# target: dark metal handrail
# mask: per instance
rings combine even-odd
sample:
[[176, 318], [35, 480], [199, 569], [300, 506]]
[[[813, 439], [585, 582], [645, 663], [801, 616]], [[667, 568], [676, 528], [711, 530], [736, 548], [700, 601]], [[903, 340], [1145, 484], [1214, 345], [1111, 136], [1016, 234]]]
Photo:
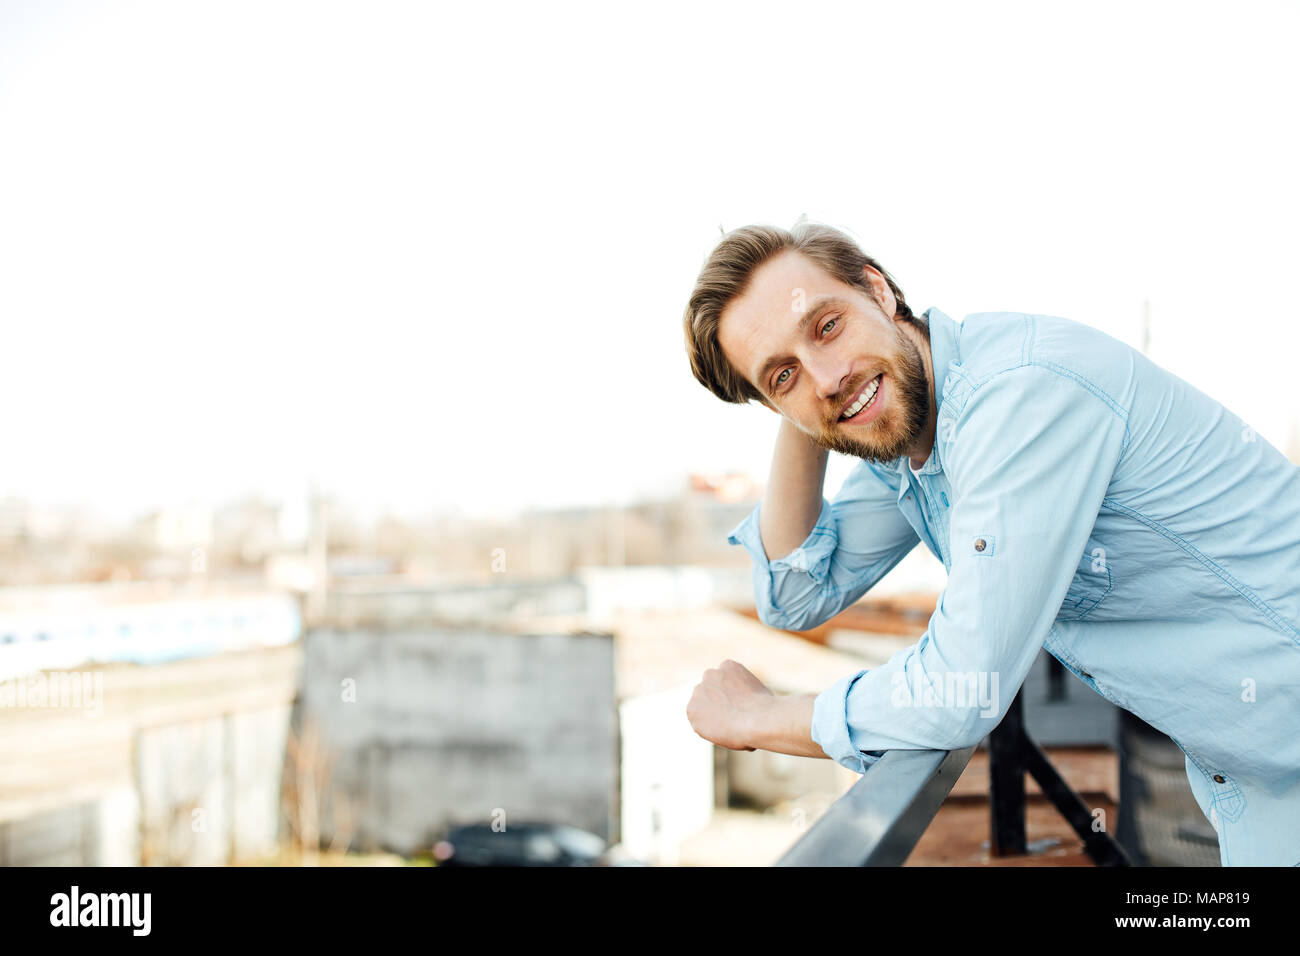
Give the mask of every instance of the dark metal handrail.
[[[906, 860], [971, 759], [976, 746], [954, 751], [928, 750], [887, 750], [776, 863], [780, 866], [899, 866]], [[991, 849], [994, 857], [1025, 854], [1025, 775], [1027, 771], [1083, 841], [1085, 852], [1099, 865], [1131, 865], [1123, 848], [1103, 828], [1095, 828], [1092, 814], [1025, 731], [1020, 691], [989, 738], [990, 772]]]
[[777, 862], [778, 866], [899, 866], [907, 858], [967, 765], [976, 748], [972, 746], [956, 751], [922, 750], [887, 750], [842, 797], [841, 796]]

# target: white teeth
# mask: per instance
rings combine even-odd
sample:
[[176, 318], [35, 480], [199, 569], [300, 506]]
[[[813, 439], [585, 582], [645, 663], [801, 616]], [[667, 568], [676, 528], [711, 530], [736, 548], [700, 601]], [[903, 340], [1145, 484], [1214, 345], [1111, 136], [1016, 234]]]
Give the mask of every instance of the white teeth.
[[850, 419], [860, 412], [863, 408], [870, 404], [874, 398], [880, 382], [879, 376], [865, 389], [858, 401], [849, 407], [841, 417], [842, 420]]

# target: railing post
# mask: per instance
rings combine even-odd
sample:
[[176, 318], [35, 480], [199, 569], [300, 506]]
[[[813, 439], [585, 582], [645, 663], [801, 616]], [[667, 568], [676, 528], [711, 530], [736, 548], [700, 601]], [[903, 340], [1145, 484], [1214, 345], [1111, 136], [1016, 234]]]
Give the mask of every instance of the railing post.
[[1032, 775], [1045, 795], [1084, 843], [1085, 852], [1099, 865], [1130, 865], [1130, 861], [1121, 846], [1103, 830], [1092, 830], [1093, 818], [1087, 806], [1055, 769], [1046, 755], [1025, 732], [1021, 695], [1019, 690], [1003, 719], [989, 736], [991, 855], [997, 857], [1023, 855], [1027, 852], [1025, 816], [1026, 801], [1025, 784], [1026, 771]]
[[1024, 737], [1021, 692], [1018, 691], [1000, 724], [989, 734], [990, 802], [991, 824], [991, 856], [1022, 855], [1026, 853], [1025, 807], [1025, 778], [1026, 766], [1022, 741]]

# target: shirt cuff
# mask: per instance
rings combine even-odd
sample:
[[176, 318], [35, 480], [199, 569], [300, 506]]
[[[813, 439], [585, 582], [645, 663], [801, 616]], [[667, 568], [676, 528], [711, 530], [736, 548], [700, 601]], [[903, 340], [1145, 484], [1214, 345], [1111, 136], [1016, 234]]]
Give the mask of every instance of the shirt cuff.
[[859, 773], [863, 773], [883, 756], [884, 750], [860, 751], [852, 742], [847, 720], [847, 698], [855, 682], [870, 670], [864, 669], [838, 681], [815, 699], [811, 733], [812, 738], [830, 758], [845, 767]]
[[744, 546], [753, 561], [755, 594], [759, 607], [779, 612], [773, 600], [773, 595], [781, 580], [791, 571], [806, 572], [815, 584], [821, 585], [828, 577], [830, 563], [838, 542], [833, 509], [824, 497], [817, 521], [802, 544], [787, 555], [769, 561], [763, 546], [759, 529], [761, 502], [727, 535], [728, 544]]

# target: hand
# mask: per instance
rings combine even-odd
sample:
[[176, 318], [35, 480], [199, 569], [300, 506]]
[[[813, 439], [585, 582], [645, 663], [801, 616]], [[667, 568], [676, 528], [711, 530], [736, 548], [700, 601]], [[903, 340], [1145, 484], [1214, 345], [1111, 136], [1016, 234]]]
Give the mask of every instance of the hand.
[[720, 666], [706, 671], [700, 684], [695, 687], [687, 708], [688, 719], [697, 734], [714, 743], [732, 750], [752, 751], [756, 748], [749, 743], [755, 720], [774, 704], [776, 697], [753, 673], [736, 661], [726, 659]]

